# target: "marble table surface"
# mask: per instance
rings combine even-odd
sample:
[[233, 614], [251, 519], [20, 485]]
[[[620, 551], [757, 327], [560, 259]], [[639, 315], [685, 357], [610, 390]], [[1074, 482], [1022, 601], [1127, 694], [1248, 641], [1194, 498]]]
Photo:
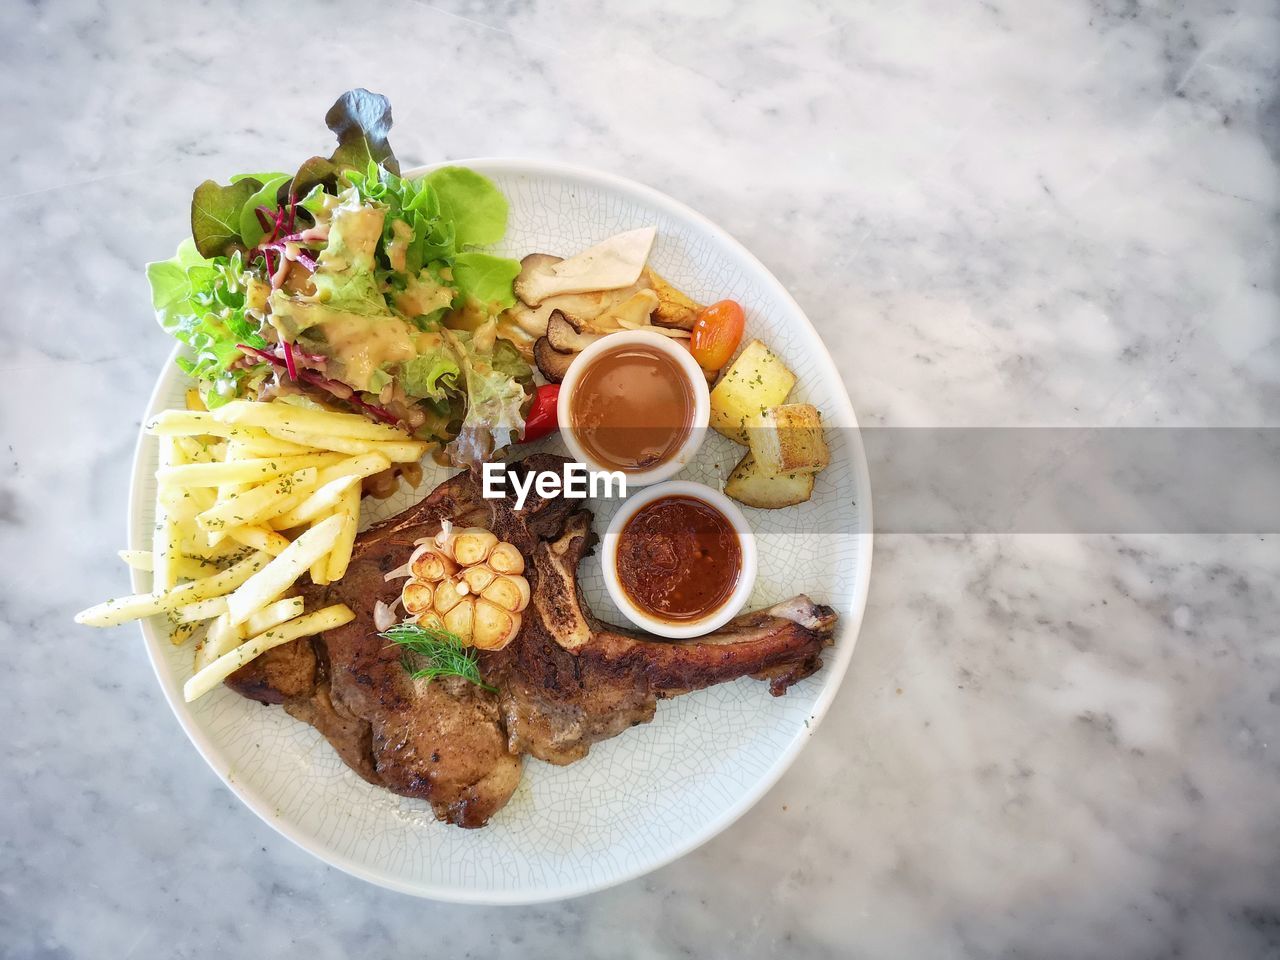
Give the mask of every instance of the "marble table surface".
[[568, 903], [517, 909], [457, 907], [416, 900], [360, 883], [294, 848], [235, 800], [190, 746], [160, 697], [135, 627], [96, 633], [71, 625], [73, 611], [125, 585], [111, 552], [122, 543], [129, 462], [141, 410], [170, 344], [154, 330], [140, 269], [181, 237], [194, 182], [317, 152], [327, 140], [319, 119], [338, 91], [360, 85], [387, 93], [395, 105], [397, 150], [406, 163], [492, 154], [565, 159], [646, 181], [699, 209], [745, 242], [788, 286], [830, 345], [864, 425], [1280, 426], [1280, 300], [1277, 296], [1280, 19], [1266, 0], [953, 2], [550, 3], [208, 3], [35, 1], [0, 7], [1, 257], [4, 273], [0, 488], [0, 644], [6, 664], [0, 708], [0, 955], [17, 958], [281, 956], [900, 957], [1247, 957], [1280, 955], [1280, 537], [1261, 535], [885, 535], [878, 538], [869, 609], [848, 677], [829, 717], [792, 769], [750, 814], [705, 847], [648, 877]]

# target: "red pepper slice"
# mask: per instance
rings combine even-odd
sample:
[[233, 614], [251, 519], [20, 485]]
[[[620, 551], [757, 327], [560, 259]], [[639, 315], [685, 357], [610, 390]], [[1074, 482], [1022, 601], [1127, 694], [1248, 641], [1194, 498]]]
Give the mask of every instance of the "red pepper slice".
[[545, 384], [537, 388], [528, 414], [525, 421], [525, 430], [521, 442], [530, 442], [549, 435], [558, 429], [558, 420], [557, 407], [560, 384]]

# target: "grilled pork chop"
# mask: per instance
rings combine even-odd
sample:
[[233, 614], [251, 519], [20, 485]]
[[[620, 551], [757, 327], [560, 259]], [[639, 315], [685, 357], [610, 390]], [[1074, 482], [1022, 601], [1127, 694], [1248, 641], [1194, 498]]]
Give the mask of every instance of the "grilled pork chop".
[[[577, 565], [592, 545], [591, 514], [566, 498], [538, 499], [532, 493], [520, 511], [508, 500], [485, 500], [471, 475], [462, 473], [443, 483], [419, 504], [360, 535], [346, 576], [337, 584], [309, 590], [308, 607], [343, 601], [357, 617], [337, 630], [276, 647], [240, 670], [226, 682], [241, 695], [265, 703], [282, 704], [291, 715], [318, 728], [348, 765], [370, 782], [430, 803], [438, 819], [466, 827], [481, 826], [508, 801], [519, 781], [524, 753], [559, 765], [586, 756], [590, 745], [653, 718], [657, 700], [749, 675], [767, 680], [774, 696], [820, 667], [822, 648], [831, 642], [836, 613], [801, 596], [763, 611], [740, 616], [715, 633], [688, 642], [659, 641], [597, 621], [580, 598], [576, 580]], [[517, 638], [504, 650], [479, 654], [481, 671], [496, 694], [456, 678], [429, 682], [413, 680], [400, 665], [399, 650], [377, 635], [372, 616], [376, 600], [393, 603], [403, 581], [384, 577], [404, 564], [418, 540], [437, 534], [445, 518], [457, 526], [485, 526], [524, 553], [533, 598]], [[536, 454], [507, 467], [514, 472], [560, 470], [565, 460]]]

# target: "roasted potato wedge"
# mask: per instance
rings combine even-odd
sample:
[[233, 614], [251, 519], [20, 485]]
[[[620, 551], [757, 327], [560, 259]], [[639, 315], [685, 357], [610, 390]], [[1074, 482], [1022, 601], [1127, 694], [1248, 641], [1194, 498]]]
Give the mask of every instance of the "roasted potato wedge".
[[830, 455], [823, 434], [820, 412], [811, 404], [785, 404], [766, 409], [757, 423], [749, 429], [749, 447], [760, 470], [768, 474], [816, 473], [828, 466]]
[[743, 445], [749, 445], [749, 432], [767, 409], [783, 403], [795, 382], [795, 376], [770, 349], [758, 340], [752, 340], [726, 370], [710, 393], [710, 425], [723, 435]]
[[776, 509], [806, 502], [812, 495], [814, 484], [813, 473], [769, 474], [762, 471], [750, 451], [737, 464], [727, 480], [724, 489], [725, 494], [745, 505], [765, 509]]

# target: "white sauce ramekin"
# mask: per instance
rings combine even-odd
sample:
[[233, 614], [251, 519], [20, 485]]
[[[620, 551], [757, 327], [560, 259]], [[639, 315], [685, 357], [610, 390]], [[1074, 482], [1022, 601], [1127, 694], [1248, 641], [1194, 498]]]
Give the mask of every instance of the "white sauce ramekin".
[[635, 472], [621, 471], [626, 477], [628, 488], [645, 486], [666, 480], [692, 461], [705, 436], [709, 421], [709, 393], [705, 376], [688, 350], [665, 335], [644, 331], [625, 331], [610, 334], [590, 345], [574, 359], [562, 381], [557, 403], [557, 418], [563, 438], [573, 458], [585, 464], [592, 470], [605, 471], [617, 469], [598, 462], [589, 455], [575, 434], [572, 423], [571, 404], [575, 389], [583, 374], [594, 360], [602, 354], [628, 346], [642, 345], [668, 356], [680, 367], [689, 380], [694, 399], [694, 411], [688, 436], [670, 459], [647, 470]]

